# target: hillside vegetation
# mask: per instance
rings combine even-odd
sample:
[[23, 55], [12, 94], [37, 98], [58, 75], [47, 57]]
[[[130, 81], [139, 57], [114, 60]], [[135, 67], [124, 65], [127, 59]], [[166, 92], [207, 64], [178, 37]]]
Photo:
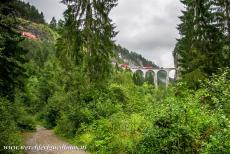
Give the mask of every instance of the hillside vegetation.
[[[0, 135], [0, 153], [25, 153], [21, 150], [5, 150], [4, 145], [23, 145], [22, 132], [34, 131], [37, 124], [54, 130], [57, 135], [78, 146], [86, 146], [88, 152], [103, 154], [127, 154], [131, 153], [138, 154], [198, 154], [230, 154], [230, 71], [228, 67], [218, 67], [212, 75], [206, 75], [194, 81], [195, 76], [188, 73], [166, 89], [163, 85], [156, 89], [152, 83], [142, 78], [135, 80], [129, 70], [124, 70], [111, 64], [112, 60], [123, 62], [128, 59], [132, 63], [138, 65], [151, 65], [158, 67], [153, 63], [134, 53], [130, 53], [125, 49], [114, 44], [113, 39], [115, 35], [114, 26], [108, 16], [111, 9], [117, 5], [116, 1], [107, 0], [103, 4], [100, 0], [88, 6], [78, 4], [79, 1], [72, 1], [71, 6], [66, 0], [62, 1], [68, 8], [64, 14], [64, 21], [56, 27], [34, 22], [20, 16], [11, 11], [13, 0], [0, 3]], [[23, 38], [19, 32], [23, 30], [39, 37], [35, 40]], [[119, 60], [119, 54], [126, 58]], [[78, 8], [79, 12], [75, 12], [74, 8]], [[97, 14], [91, 14], [94, 9]]]

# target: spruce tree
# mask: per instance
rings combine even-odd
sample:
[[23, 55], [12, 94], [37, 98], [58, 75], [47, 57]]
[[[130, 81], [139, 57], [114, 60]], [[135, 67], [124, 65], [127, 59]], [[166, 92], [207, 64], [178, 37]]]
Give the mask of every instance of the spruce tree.
[[194, 0], [196, 1], [190, 0], [182, 0], [181, 2], [185, 5], [185, 10], [180, 18], [182, 22], [178, 27], [179, 32], [180, 30], [181, 37], [178, 41], [174, 53], [177, 58], [178, 66], [180, 70], [181, 77], [188, 77], [192, 80], [199, 80], [206, 76], [212, 75], [212, 73], [216, 73], [220, 67], [224, 67], [225, 63], [223, 56], [223, 49], [225, 38], [223, 30], [219, 27], [218, 16], [216, 11], [214, 11], [216, 4], [215, 6], [214, 0]]
[[22, 65], [25, 61], [24, 57], [22, 56], [27, 52], [19, 46], [19, 42], [23, 40], [18, 30], [17, 25], [18, 24], [16, 19], [14, 16], [14, 10], [13, 10], [11, 5], [13, 1], [8, 1], [10, 2], [1, 2], [0, 5], [0, 96], [7, 97], [9, 98], [7, 99], [13, 100], [14, 99], [15, 89], [23, 86], [23, 79], [25, 75], [24, 72]]
[[114, 31], [114, 26], [111, 22], [109, 15], [111, 9], [117, 5], [117, 0], [63, 0], [62, 2], [68, 6], [68, 9], [72, 14], [75, 20], [74, 25], [77, 32], [79, 32], [76, 37], [79, 42], [81, 52], [84, 54], [83, 67], [83, 71], [84, 69], [86, 75], [89, 79], [89, 83], [100, 84], [110, 75], [111, 69], [111, 63], [110, 59], [113, 54], [114, 43], [111, 39], [117, 34]]
[[222, 51], [221, 53], [222, 57], [222, 61], [224, 66], [230, 66], [230, 31], [230, 1], [228, 0], [215, 0], [213, 3], [213, 11], [215, 12], [216, 18], [216, 24], [223, 34], [224, 36]]
[[55, 30], [57, 27], [57, 22], [54, 16], [50, 22], [49, 26], [53, 29]]
[[71, 69], [73, 64], [74, 65], [80, 67], [82, 66], [83, 60], [83, 51], [81, 50], [82, 48], [81, 32], [80, 30], [76, 28], [76, 21], [74, 17], [73, 11], [71, 7], [68, 7], [66, 11], [64, 13], [64, 21], [60, 20], [58, 24], [58, 31], [61, 36], [57, 41], [56, 47], [57, 45], [57, 50], [56, 54], [57, 58], [61, 61], [61, 63], [66, 70]]

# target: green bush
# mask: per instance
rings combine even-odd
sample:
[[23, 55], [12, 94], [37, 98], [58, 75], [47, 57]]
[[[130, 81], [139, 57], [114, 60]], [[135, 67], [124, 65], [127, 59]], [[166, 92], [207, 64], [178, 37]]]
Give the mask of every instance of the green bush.
[[22, 142], [21, 141], [21, 137], [17, 129], [17, 127], [12, 115], [11, 110], [11, 105], [12, 103], [3, 98], [0, 97], [0, 153], [8, 154], [13, 153], [22, 153], [22, 151], [16, 150], [6, 150], [5, 151], [4, 146], [20, 146]]
[[46, 105], [42, 112], [41, 117], [45, 122], [46, 126], [51, 128], [55, 128], [56, 133], [71, 140], [78, 145], [86, 145], [89, 152], [96, 153], [114, 154], [137, 153], [143, 154], [148, 153], [163, 153], [208, 153], [229, 153], [230, 148], [229, 137], [230, 132], [228, 108], [229, 92], [229, 82], [228, 75], [224, 74], [218, 76], [214, 76], [211, 80], [207, 80], [197, 91], [190, 89], [190, 85], [180, 82], [173, 86], [166, 89], [155, 89], [153, 85], [145, 83], [140, 87], [131, 82], [130, 75], [126, 72], [122, 72], [115, 75], [106, 88], [102, 89], [91, 86], [85, 87], [81, 87], [80, 81], [72, 81], [76, 75], [70, 74], [63, 76], [63, 86], [58, 86], [57, 90], [49, 97]]
[[99, 120], [94, 121], [91, 125], [85, 126], [87, 125], [82, 125], [82, 126], [76, 137], [76, 143], [80, 145], [85, 145], [86, 143], [90, 151], [96, 151], [100, 153], [126, 153], [133, 152], [134, 146], [138, 143], [142, 136], [141, 132], [149, 125], [142, 115], [138, 114], [127, 115], [123, 113], [117, 113], [107, 119], [104, 118]]
[[140, 86], [143, 85], [144, 81], [144, 76], [142, 71], [138, 70], [133, 74], [133, 81], [135, 84]]
[[55, 132], [61, 136], [69, 138], [74, 137], [77, 130], [75, 123], [75, 121], [73, 121], [70, 119], [69, 119], [68, 115], [63, 114], [59, 120], [57, 122], [57, 126], [55, 128]]
[[15, 102], [11, 104], [11, 110], [13, 118], [16, 123], [18, 128], [22, 131], [32, 131], [36, 129], [36, 123], [33, 115], [29, 114], [26, 110], [27, 108], [24, 103], [25, 99], [24, 93], [20, 92], [17, 92], [15, 96]]
[[82, 123], [89, 123], [91, 122], [93, 118], [93, 113], [92, 115], [91, 111], [86, 108], [78, 106], [73, 104], [71, 107], [62, 112], [61, 116], [58, 120], [57, 122], [57, 126], [55, 128], [56, 132], [60, 135], [69, 138], [74, 138], [75, 135], [77, 130], [79, 129]]
[[[174, 92], [170, 92], [162, 104], [157, 103], [146, 111], [148, 120], [151, 121], [152, 125], [151, 127], [146, 129], [144, 133], [144, 137], [138, 145], [136, 151], [138, 153], [160, 153], [158, 154], [167, 153], [199, 153], [203, 151], [208, 151], [207, 148], [216, 151], [222, 151], [217, 146], [210, 144], [211, 138], [219, 139], [218, 142], [224, 143], [222, 150], [226, 153], [230, 150], [229, 146], [228, 135], [226, 137], [226, 133], [230, 131], [229, 119], [225, 118], [225, 117], [221, 111], [215, 112], [208, 109], [208, 106], [200, 103], [200, 96], [202, 96], [202, 92], [199, 91], [194, 94], [187, 91], [182, 92], [186, 94], [182, 97], [174, 98]], [[175, 91], [174, 87], [172, 91]], [[153, 107], [157, 105], [157, 108]]]
[[203, 103], [205, 103], [209, 104], [212, 110], [214, 110], [223, 109], [226, 115], [226, 116], [230, 117], [230, 69], [228, 68], [226, 69], [222, 70], [221, 69], [219, 74], [213, 75], [214, 76], [210, 79], [212, 80], [206, 80], [206, 81], [203, 85], [203, 89], [205, 90], [204, 94], [202, 98]]
[[17, 122], [17, 125], [20, 129], [25, 131], [26, 129], [26, 131], [30, 130], [32, 131], [36, 130], [36, 123], [33, 117], [28, 115], [24, 115], [20, 117]]
[[63, 107], [64, 103], [62, 103], [63, 98], [60, 95], [60, 97], [56, 95], [54, 95], [50, 100], [47, 105], [46, 105], [41, 113], [40, 112], [39, 119], [42, 120], [44, 125], [46, 126], [44, 127], [50, 128], [54, 128], [57, 124], [57, 122], [61, 115], [61, 108]]
[[[212, 93], [208, 94], [207, 88], [202, 88], [196, 91], [189, 89], [186, 84], [179, 82], [176, 86], [171, 87], [167, 90], [163, 89], [156, 90], [153, 85], [145, 84], [142, 86], [136, 86], [132, 84], [119, 84], [111, 83], [109, 90], [105, 90], [96, 97], [92, 97], [91, 103], [87, 104], [86, 108], [93, 111], [94, 119], [89, 123], [82, 123], [76, 131], [75, 143], [79, 145], [87, 145], [89, 151], [93, 153], [104, 153], [108, 154], [125, 153], [138, 153], [142, 154], [147, 153], [195, 153], [229, 153], [230, 148], [229, 137], [230, 129], [229, 120], [225, 111], [222, 107], [210, 108], [211, 99], [208, 97], [215, 97]], [[221, 99], [223, 104], [228, 95], [222, 95]], [[206, 84], [209, 88], [214, 86]], [[216, 84], [216, 88], [224, 84], [220, 85]], [[226, 84], [225, 90], [229, 90]], [[120, 105], [117, 111], [116, 105]]]

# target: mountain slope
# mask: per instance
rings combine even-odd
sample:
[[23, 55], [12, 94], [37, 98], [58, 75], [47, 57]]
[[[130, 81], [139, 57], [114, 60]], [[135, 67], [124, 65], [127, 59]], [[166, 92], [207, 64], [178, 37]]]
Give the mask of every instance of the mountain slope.
[[[42, 12], [40, 13], [36, 8], [36, 7], [27, 3], [17, 0], [11, 6], [15, 8], [17, 17], [18, 17], [20, 25], [19, 28], [21, 33], [26, 33], [35, 37], [38, 38], [36, 41], [30, 41], [30, 43], [34, 44], [38, 44], [35, 46], [38, 47], [41, 45], [37, 45], [40, 43], [50, 44], [54, 47], [56, 41], [59, 36], [56, 30], [51, 29], [49, 25], [45, 23], [44, 17]], [[112, 62], [115, 62], [119, 64], [128, 64], [131, 66], [150, 66], [154, 68], [159, 68], [158, 66], [154, 64], [155, 63], [146, 59], [141, 55], [134, 52], [131, 52], [120, 45], [116, 45], [116, 47], [114, 51], [114, 57], [112, 58]], [[25, 42], [24, 44], [26, 46], [27, 46]]]
[[[51, 44], [55, 43], [57, 38], [59, 37], [58, 33], [51, 29], [48, 25], [44, 24], [36, 23], [29, 21], [28, 21], [24, 19], [20, 19], [20, 24], [21, 22], [20, 28], [21, 32], [26, 32], [31, 33], [31, 34], [36, 36], [39, 40], [39, 41], [51, 43]], [[154, 68], [159, 68], [159, 66], [155, 65], [153, 62], [146, 59], [141, 55], [137, 53], [133, 52], [131, 52], [120, 45], [116, 45], [114, 52], [115, 57], [113, 57], [112, 61], [117, 63], [120, 64], [126, 63], [130, 65], [131, 66], [150, 66]]]
[[127, 49], [123, 48], [121, 45], [117, 45], [115, 50], [116, 58], [117, 59], [119, 63], [125, 63], [130, 65], [131, 66], [150, 66], [154, 68], [159, 68], [159, 66], [155, 65], [154, 62], [148, 60], [143, 57], [142, 55], [135, 52], [131, 52]]

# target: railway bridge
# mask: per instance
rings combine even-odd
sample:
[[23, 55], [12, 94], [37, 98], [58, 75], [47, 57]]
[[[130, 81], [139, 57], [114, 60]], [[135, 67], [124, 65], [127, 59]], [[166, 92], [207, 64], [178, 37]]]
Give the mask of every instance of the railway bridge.
[[147, 67], [143, 67], [137, 66], [131, 67], [127, 65], [122, 64], [121, 66], [120, 64], [120, 67], [131, 70], [132, 72], [133, 73], [142, 72], [142, 73], [145, 79], [147, 73], [153, 73], [154, 75], [154, 83], [155, 87], [158, 87], [158, 74], [161, 72], [165, 72], [166, 76], [165, 83], [166, 83], [166, 87], [168, 87], [169, 83], [169, 73], [174, 70], [177, 70], [174, 68], [157, 68]]

